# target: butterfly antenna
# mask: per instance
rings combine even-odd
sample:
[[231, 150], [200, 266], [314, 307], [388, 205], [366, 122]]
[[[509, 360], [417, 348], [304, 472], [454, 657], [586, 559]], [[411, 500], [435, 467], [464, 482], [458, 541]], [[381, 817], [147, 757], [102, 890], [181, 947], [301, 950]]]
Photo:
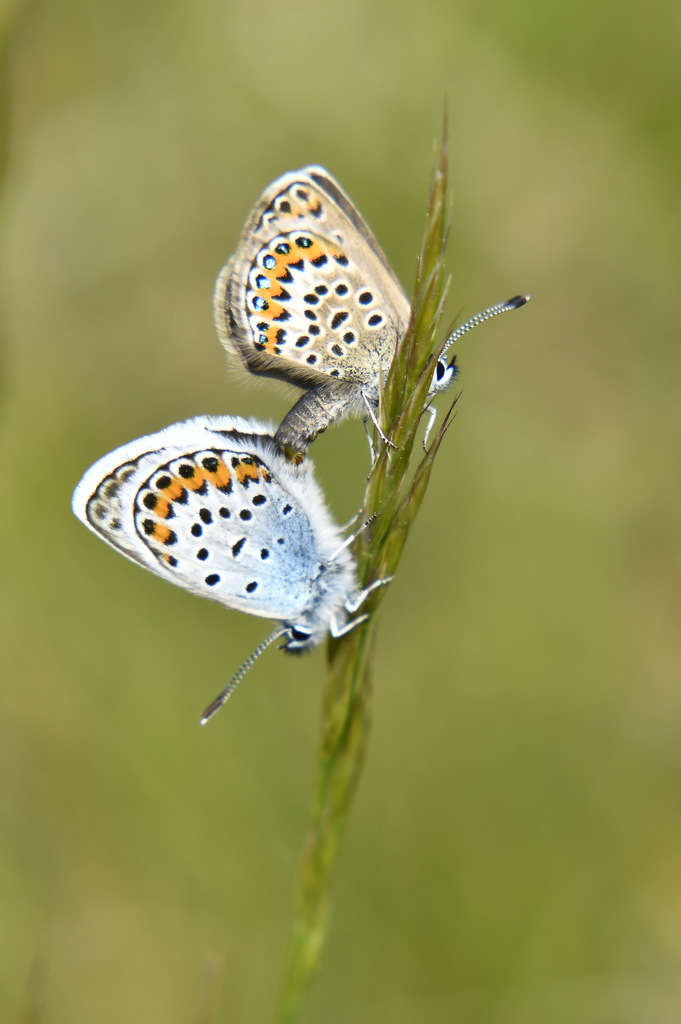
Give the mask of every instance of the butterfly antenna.
[[376, 513], [364, 522], [358, 529], [348, 536], [336, 551], [329, 557], [328, 561], [333, 562], [343, 550], [351, 544], [356, 538], [360, 534], [368, 527], [373, 520], [377, 518], [379, 513]]
[[440, 353], [440, 359], [450, 346], [454, 344], [458, 339], [480, 324], [500, 314], [520, 307], [528, 303], [531, 299], [531, 295], [516, 295], [510, 299], [491, 306], [477, 314], [462, 324], [450, 333]]
[[274, 642], [289, 631], [288, 627], [280, 627], [262, 642], [246, 660], [233, 677], [227, 686], [220, 694], [205, 710], [200, 720], [200, 725], [205, 725], [209, 720], [227, 701], [237, 686], [263, 652]]

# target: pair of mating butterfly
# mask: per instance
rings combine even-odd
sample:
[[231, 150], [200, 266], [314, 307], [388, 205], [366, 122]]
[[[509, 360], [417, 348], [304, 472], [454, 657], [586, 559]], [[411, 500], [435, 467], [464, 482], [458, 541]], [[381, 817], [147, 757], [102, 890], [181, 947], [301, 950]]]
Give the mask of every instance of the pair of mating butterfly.
[[[235, 417], [198, 417], [129, 443], [99, 460], [84, 476], [73, 495], [73, 511], [86, 526], [126, 557], [176, 584], [238, 610], [281, 621], [280, 627], [257, 649], [204, 714], [202, 724], [224, 703], [255, 659], [276, 638], [285, 637], [285, 650], [298, 652], [318, 644], [327, 633], [339, 637], [366, 619], [366, 614], [347, 621], [382, 580], [358, 591], [353, 560], [339, 529], [331, 519], [309, 463], [300, 458], [320, 431], [345, 414], [369, 416], [376, 426], [380, 389], [409, 318], [409, 301], [371, 232], [335, 179], [319, 166], [283, 175], [264, 191], [245, 225], [237, 249], [218, 277], [213, 308], [222, 345], [253, 374], [274, 377], [305, 389], [272, 437], [267, 425]], [[478, 314], [450, 335], [438, 360], [429, 397], [448, 387], [456, 375], [455, 357], [448, 365], [443, 353], [464, 333], [484, 320], [525, 303], [528, 297], [518, 296]]]

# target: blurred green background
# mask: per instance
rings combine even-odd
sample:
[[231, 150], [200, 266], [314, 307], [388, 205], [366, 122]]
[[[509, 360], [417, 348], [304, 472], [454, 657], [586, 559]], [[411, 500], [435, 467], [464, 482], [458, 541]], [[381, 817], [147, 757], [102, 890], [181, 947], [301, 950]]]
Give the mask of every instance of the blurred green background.
[[[309, 1023], [668, 1024], [681, 1020], [681, 736], [679, 532], [680, 350], [678, 338], [681, 140], [678, 9], [667, 3], [420, 2], [291, 0], [287, 3], [39, 0], [2, 7], [4, 188], [2, 200], [2, 691], [0, 713], [0, 1017], [30, 1020], [26, 1002], [42, 990], [49, 1024], [270, 1021], [289, 927], [291, 892], [312, 785], [324, 652], [299, 660], [268, 651], [220, 718], [201, 731], [197, 716], [264, 635], [269, 625], [196, 599], [129, 564], [86, 532], [69, 512], [71, 490], [88, 464], [123, 442], [197, 413], [227, 413], [280, 419], [292, 401], [282, 390], [229, 375], [211, 323], [211, 286], [260, 190], [279, 173], [315, 161], [331, 169], [362, 211], [410, 291], [445, 93], [449, 96], [455, 216], [448, 259], [453, 278], [448, 318], [528, 290], [533, 304], [480, 329], [459, 344], [463, 394], [406, 557], [382, 607], [372, 746], [337, 877], [334, 921], [324, 966], [305, 1012]], [[312, 449], [321, 481], [339, 522], [355, 512], [369, 463], [362, 427], [356, 420], [329, 431]]]

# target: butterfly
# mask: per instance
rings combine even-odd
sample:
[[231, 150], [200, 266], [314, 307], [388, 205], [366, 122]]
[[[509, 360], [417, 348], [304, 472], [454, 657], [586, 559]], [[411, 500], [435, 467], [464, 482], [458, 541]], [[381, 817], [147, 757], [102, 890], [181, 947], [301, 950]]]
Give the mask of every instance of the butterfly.
[[100, 459], [85, 474], [73, 493], [72, 511], [95, 534], [127, 558], [172, 583], [237, 610], [280, 621], [280, 626], [248, 659], [219, 698], [203, 713], [202, 724], [224, 703], [257, 656], [278, 637], [285, 637], [284, 650], [301, 651], [314, 647], [328, 634], [338, 638], [368, 618], [366, 614], [349, 620], [372, 591], [390, 580], [377, 580], [361, 591], [357, 588], [355, 564], [340, 531], [331, 518], [309, 459], [299, 464], [288, 460], [271, 437], [271, 428], [254, 420], [223, 416], [203, 416], [172, 425], [156, 433], [132, 441]]
[[[368, 416], [386, 440], [377, 419], [381, 384], [385, 379], [398, 343], [407, 328], [410, 312], [408, 298], [369, 227], [335, 178], [321, 166], [311, 166], [282, 175], [265, 189], [244, 226], [235, 252], [219, 274], [214, 293], [214, 315], [218, 335], [227, 352], [255, 375], [275, 378], [303, 388], [305, 392], [285, 417], [274, 436], [283, 449], [304, 453], [317, 435], [332, 422], [346, 415]], [[517, 296], [474, 317], [451, 334], [436, 365], [429, 397], [450, 387], [457, 374], [456, 356], [448, 364], [443, 353], [467, 330], [486, 319], [527, 302], [528, 296]]]

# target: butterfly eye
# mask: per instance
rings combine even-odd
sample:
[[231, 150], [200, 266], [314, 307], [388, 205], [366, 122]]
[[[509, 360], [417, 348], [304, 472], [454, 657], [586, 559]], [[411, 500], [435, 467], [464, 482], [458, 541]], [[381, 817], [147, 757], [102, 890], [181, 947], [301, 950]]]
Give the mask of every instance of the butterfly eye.
[[454, 380], [458, 375], [458, 370], [455, 357], [449, 365], [442, 357], [437, 362], [429, 394], [432, 395], [440, 391], [448, 389]]
[[291, 641], [298, 643], [303, 643], [309, 640], [312, 631], [302, 628], [291, 627], [290, 634]]

